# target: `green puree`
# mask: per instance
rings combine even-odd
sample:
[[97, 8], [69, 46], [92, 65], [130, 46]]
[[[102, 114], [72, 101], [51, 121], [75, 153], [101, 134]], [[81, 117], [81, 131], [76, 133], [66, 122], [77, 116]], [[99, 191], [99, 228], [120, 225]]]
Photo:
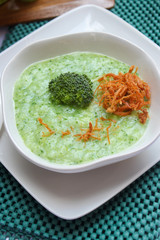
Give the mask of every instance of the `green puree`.
[[[14, 92], [15, 114], [16, 122], [18, 130], [28, 148], [33, 152], [41, 157], [53, 162], [57, 163], [73, 165], [87, 162], [119, 152], [131, 146], [141, 138], [146, 128], [147, 124], [140, 124], [136, 113], [125, 117], [119, 117], [111, 114], [107, 114], [103, 108], [95, 103], [96, 99], [94, 99], [87, 109], [76, 108], [60, 105], [55, 105], [51, 102], [48, 87], [49, 82], [61, 73], [70, 72], [75, 72], [81, 74], [85, 74], [93, 80], [93, 90], [98, 86], [98, 82], [95, 79], [105, 73], [111, 72], [117, 74], [120, 72], [128, 72], [129, 66], [119, 61], [106, 56], [93, 53], [77, 53], [79, 52], [65, 55], [33, 64], [24, 71], [16, 82]], [[95, 125], [97, 117], [98, 119], [98, 127], [105, 127], [99, 132], [95, 132], [95, 136], [101, 137], [101, 140], [91, 139], [85, 143], [82, 141], [77, 141], [78, 138], [73, 135], [81, 133], [81, 129], [89, 128], [89, 122], [92, 122], [93, 126]], [[48, 137], [42, 137], [43, 131], [46, 135], [48, 131], [43, 125], [39, 123], [38, 118], [40, 118], [56, 133]], [[111, 118], [117, 121], [113, 123], [109, 129], [110, 145], [108, 141], [106, 128], [110, 125], [110, 121], [103, 121], [99, 118], [103, 116], [105, 118]], [[64, 132], [68, 130], [72, 133], [62, 138], [62, 131]], [[72, 132], [71, 127], [74, 129]]]

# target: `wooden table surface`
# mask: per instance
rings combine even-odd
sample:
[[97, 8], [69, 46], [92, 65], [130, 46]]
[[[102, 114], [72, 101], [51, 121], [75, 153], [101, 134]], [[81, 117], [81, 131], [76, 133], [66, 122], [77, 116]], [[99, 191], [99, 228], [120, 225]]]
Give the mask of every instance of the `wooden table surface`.
[[93, 4], [109, 9], [113, 7], [114, 7], [115, 1], [116, 0], [37, 0], [33, 2], [22, 2], [19, 0], [8, 0], [8, 1], [0, 6], [0, 26], [11, 25], [13, 25], [19, 23], [25, 23], [31, 21], [50, 19], [70, 10], [76, 7], [86, 4]]

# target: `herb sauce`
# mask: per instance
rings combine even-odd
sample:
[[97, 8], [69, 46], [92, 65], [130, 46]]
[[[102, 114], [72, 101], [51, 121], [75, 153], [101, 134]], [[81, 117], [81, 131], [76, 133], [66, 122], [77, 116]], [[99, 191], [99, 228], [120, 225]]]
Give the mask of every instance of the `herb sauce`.
[[[49, 161], [57, 163], [70, 165], [79, 164], [87, 162], [122, 151], [136, 143], [142, 136], [147, 126], [147, 123], [143, 125], [139, 121], [136, 113], [134, 112], [130, 115], [125, 117], [121, 117], [106, 113], [105, 109], [97, 104], [95, 98], [92, 102], [86, 109], [72, 107], [60, 105], [55, 105], [51, 102], [48, 87], [50, 81], [62, 73], [69, 72], [75, 72], [81, 74], [86, 74], [93, 82], [93, 92], [98, 85], [96, 78], [106, 73], [115, 73], [115, 74], [128, 72], [129, 66], [126, 64], [110, 57], [94, 53], [77, 52], [70, 54], [61, 56], [51, 59], [35, 63], [30, 66], [26, 69], [24, 71], [16, 82], [14, 90], [15, 116], [18, 130], [25, 144], [32, 152]], [[104, 127], [101, 131], [95, 134], [101, 138], [101, 140], [91, 139], [85, 143], [82, 141], [78, 141], [78, 137], [73, 136], [80, 133], [82, 133], [81, 129], [87, 129], [89, 126], [89, 122], [92, 122], [93, 126], [96, 124], [96, 119], [98, 119], [98, 127]], [[48, 133], [47, 129], [39, 123], [38, 118], [41, 118], [55, 133], [48, 137], [42, 137], [42, 133]], [[99, 118], [102, 117], [115, 120], [117, 122], [112, 122], [109, 132], [110, 145], [107, 138], [107, 129], [111, 121], [103, 121]], [[62, 131], [64, 132], [68, 130], [72, 133], [62, 138]]]

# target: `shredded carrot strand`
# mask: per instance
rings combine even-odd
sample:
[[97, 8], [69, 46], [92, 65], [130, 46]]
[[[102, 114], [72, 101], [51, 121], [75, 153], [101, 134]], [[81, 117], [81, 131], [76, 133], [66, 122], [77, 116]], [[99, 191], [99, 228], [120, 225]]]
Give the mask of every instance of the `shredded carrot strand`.
[[74, 128], [72, 126], [70, 127], [73, 132], [74, 130]]
[[102, 117], [99, 118], [103, 121], [111, 121], [115, 123], [116, 123], [116, 120], [111, 119], [107, 119], [102, 116]]
[[93, 129], [93, 131], [100, 131], [104, 128], [103, 127], [99, 128], [98, 125], [98, 119], [96, 119], [96, 121], [95, 125]]
[[84, 130], [87, 132], [83, 133], [82, 133], [74, 135], [75, 137], [79, 137], [78, 140], [79, 141], [80, 140], [84, 140], [82, 141], [86, 142], [91, 138], [98, 139], [96, 140], [101, 140], [101, 138], [99, 137], [94, 136], [95, 132], [94, 134], [94, 129], [92, 124], [93, 123], [89, 122], [89, 128], [87, 129], [82, 129], [82, 132]]
[[45, 126], [45, 128], [50, 132], [47, 134], [46, 135], [43, 131], [42, 133], [42, 137], [46, 137], [50, 136], [55, 133], [55, 132], [51, 130], [47, 124], [43, 122], [44, 121], [40, 118], [38, 118], [39, 123], [44, 126]]
[[47, 137], [51, 136], [54, 132], [50, 133], [52, 132], [47, 133], [49, 134], [45, 134], [43, 131], [42, 133], [42, 137]]
[[68, 130], [65, 132], [62, 131], [62, 138], [67, 135], [70, 135], [72, 133]]
[[106, 129], [107, 131], [107, 137], [109, 145], [110, 143], [109, 130], [111, 127], [111, 121], [110, 124]]

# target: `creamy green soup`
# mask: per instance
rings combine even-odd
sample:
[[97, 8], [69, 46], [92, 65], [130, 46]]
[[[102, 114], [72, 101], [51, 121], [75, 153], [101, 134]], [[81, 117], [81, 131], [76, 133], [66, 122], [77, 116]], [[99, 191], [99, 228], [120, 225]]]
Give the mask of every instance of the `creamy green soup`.
[[[96, 78], [103, 74], [112, 72], [116, 74], [128, 72], [129, 66], [124, 63], [106, 56], [93, 53], [84, 53], [78, 52], [67, 55], [60, 56], [55, 58], [33, 64], [26, 69], [24, 71], [16, 82], [14, 90], [15, 116], [18, 130], [26, 146], [35, 154], [49, 161], [57, 163], [71, 165], [84, 163], [99, 158], [117, 153], [135, 144], [142, 136], [146, 128], [147, 124], [141, 124], [138, 119], [137, 115], [134, 111], [131, 115], [124, 117], [119, 117], [112, 114], [107, 114], [104, 108], [98, 105], [95, 98], [89, 106], [85, 109], [53, 104], [50, 99], [50, 94], [48, 89], [48, 85], [50, 81], [62, 73], [69, 72], [75, 72], [81, 74], [86, 74], [93, 82], [93, 92], [98, 85]], [[94, 127], [98, 120], [98, 127], [103, 129], [94, 133], [99, 139], [89, 139], [86, 143], [74, 135], [83, 133], [82, 129], [87, 129], [90, 121]], [[47, 137], [41, 136], [48, 133], [48, 129], [37, 120], [41, 118], [49, 127], [55, 133]], [[102, 121], [101, 117], [114, 120], [113, 122], [109, 121]], [[67, 130], [71, 133], [62, 137], [62, 132], [66, 132]], [[108, 134], [110, 142], [108, 141]]]

